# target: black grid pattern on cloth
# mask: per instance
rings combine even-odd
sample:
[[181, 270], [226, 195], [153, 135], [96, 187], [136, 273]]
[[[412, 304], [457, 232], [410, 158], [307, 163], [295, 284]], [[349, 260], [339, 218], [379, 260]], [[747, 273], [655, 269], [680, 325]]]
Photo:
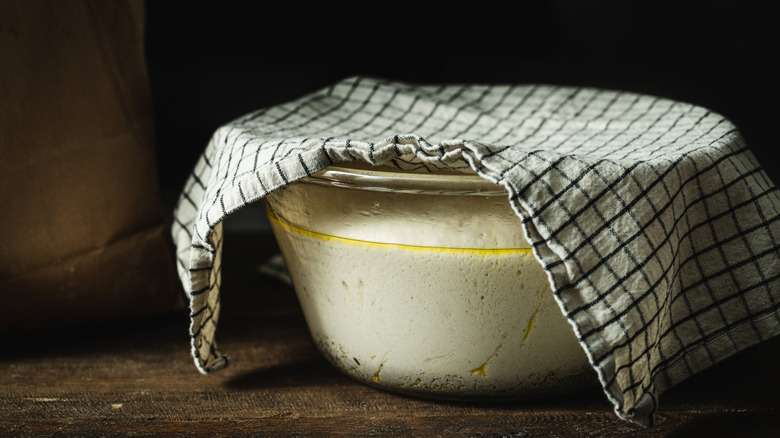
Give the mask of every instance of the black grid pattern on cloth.
[[555, 298], [573, 327], [619, 417], [644, 425], [652, 425], [660, 393], [689, 376], [749, 346], [780, 333], [780, 210], [780, 195], [730, 122], [707, 109], [666, 99], [616, 91], [546, 85], [483, 86], [477, 85], [419, 86], [360, 77], [347, 79], [297, 100], [251, 113], [217, 129], [188, 180], [175, 210], [172, 231], [177, 250], [179, 274], [191, 299], [192, 355], [199, 370], [204, 373], [224, 367], [229, 359], [216, 348], [215, 334], [220, 306], [222, 220], [234, 210], [260, 199], [273, 190], [339, 162], [355, 160], [430, 171], [447, 168], [476, 173], [505, 187], [537, 259], [549, 273]]

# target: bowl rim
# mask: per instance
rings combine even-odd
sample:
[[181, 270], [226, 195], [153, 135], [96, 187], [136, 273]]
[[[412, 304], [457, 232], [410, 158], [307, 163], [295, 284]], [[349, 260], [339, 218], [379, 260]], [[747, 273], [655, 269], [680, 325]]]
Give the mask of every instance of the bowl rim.
[[342, 187], [349, 189], [406, 193], [466, 196], [508, 196], [507, 191], [503, 187], [484, 178], [475, 173], [467, 173], [452, 171], [420, 172], [404, 170], [388, 166], [373, 166], [367, 163], [351, 162], [341, 162], [329, 166], [323, 170], [305, 178], [301, 182], [312, 184]]

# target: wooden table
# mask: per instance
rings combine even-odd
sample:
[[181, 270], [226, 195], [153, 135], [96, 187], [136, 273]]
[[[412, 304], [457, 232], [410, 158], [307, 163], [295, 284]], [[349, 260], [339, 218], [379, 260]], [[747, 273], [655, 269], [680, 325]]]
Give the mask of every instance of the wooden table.
[[189, 436], [196, 435], [219, 436], [443, 436], [466, 437], [601, 436], [718, 436], [780, 437], [780, 381], [777, 370], [780, 359], [780, 337], [756, 346], [694, 377], [661, 396], [656, 427], [647, 430], [618, 419], [599, 389], [550, 400], [494, 404], [439, 402], [396, 395], [357, 383], [332, 367], [319, 355], [310, 339], [292, 289], [256, 274], [256, 265], [277, 250], [270, 235], [226, 235], [223, 295], [223, 316], [218, 334], [221, 349], [233, 355], [230, 367], [211, 376], [199, 375], [189, 355], [186, 313], [149, 317], [113, 324], [94, 325], [10, 339], [11, 351], [0, 358], [0, 436]]

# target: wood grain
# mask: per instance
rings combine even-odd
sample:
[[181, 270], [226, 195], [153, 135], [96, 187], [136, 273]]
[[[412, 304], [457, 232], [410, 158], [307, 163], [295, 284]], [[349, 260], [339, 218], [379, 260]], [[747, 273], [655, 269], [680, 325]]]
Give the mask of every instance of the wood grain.
[[224, 314], [218, 334], [221, 349], [233, 355], [230, 367], [209, 377], [198, 374], [189, 355], [186, 314], [174, 314], [100, 325], [65, 328], [56, 332], [16, 334], [14, 351], [0, 358], [0, 436], [444, 436], [467, 437], [595, 436], [778, 436], [780, 429], [777, 364], [780, 359], [780, 342], [775, 338], [750, 349], [694, 377], [661, 396], [657, 426], [647, 430], [618, 419], [599, 389], [547, 400], [507, 403], [465, 403], [434, 401], [393, 394], [357, 383], [330, 366], [314, 348], [291, 288], [254, 275], [257, 263], [276, 251], [270, 236], [230, 236], [226, 237], [223, 308]]

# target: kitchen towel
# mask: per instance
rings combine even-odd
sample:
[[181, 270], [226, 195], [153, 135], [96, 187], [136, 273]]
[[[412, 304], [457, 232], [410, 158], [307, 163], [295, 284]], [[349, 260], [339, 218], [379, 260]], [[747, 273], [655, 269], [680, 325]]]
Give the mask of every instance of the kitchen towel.
[[475, 173], [504, 187], [536, 257], [548, 273], [554, 296], [570, 322], [619, 417], [646, 426], [653, 425], [659, 394], [693, 374], [780, 332], [780, 195], [731, 122], [706, 108], [657, 97], [619, 91], [547, 85], [415, 85], [362, 77], [349, 78], [294, 101], [250, 113], [217, 129], [191, 174], [177, 204], [172, 232], [177, 248], [179, 275], [191, 299], [192, 354], [199, 371], [206, 373], [224, 367], [229, 359], [216, 348], [215, 333], [220, 307], [222, 220], [237, 209], [259, 200], [273, 190], [344, 160], [431, 170], [446, 168]]

